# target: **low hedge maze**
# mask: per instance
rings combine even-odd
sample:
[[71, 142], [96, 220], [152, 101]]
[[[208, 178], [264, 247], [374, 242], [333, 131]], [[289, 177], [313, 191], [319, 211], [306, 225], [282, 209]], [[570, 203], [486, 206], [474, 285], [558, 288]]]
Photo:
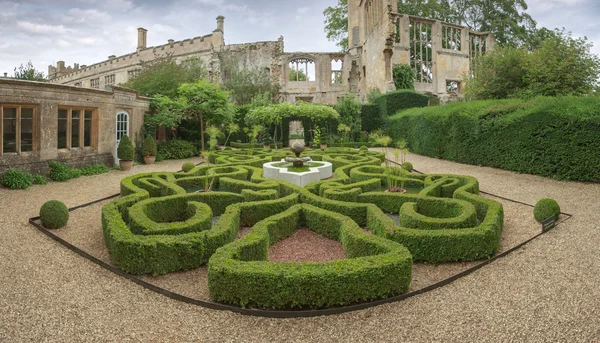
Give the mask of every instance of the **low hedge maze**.
[[[228, 150], [211, 153], [208, 158], [213, 165], [196, 167], [185, 173], [149, 173], [132, 176], [121, 180], [121, 197], [102, 207], [102, 217], [105, 243], [116, 266], [129, 273], [158, 275], [207, 265], [210, 295], [214, 301], [245, 307], [278, 309], [327, 308], [386, 298], [406, 292], [410, 285], [413, 261], [439, 262], [476, 260], [492, 256], [498, 250], [503, 221], [502, 204], [478, 195], [478, 183], [475, 178], [457, 175], [417, 175], [398, 168], [382, 167], [383, 153], [342, 148], [307, 151], [314, 160], [332, 162], [335, 175], [330, 179], [310, 184], [303, 188], [283, 181], [269, 180], [262, 177], [262, 163], [276, 161], [286, 156], [290, 151], [248, 150]], [[343, 245], [347, 259], [327, 262], [268, 262], [269, 246], [291, 235], [297, 227], [306, 227]], [[421, 188], [418, 194], [383, 192], [384, 187], [391, 181]], [[249, 234], [236, 241], [241, 226], [253, 226]], [[398, 215], [398, 225], [388, 214]]]

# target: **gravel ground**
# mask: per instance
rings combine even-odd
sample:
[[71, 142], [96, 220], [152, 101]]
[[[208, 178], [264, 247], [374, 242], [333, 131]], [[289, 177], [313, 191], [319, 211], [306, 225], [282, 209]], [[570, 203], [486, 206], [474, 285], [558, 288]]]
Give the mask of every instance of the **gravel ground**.
[[[320, 341], [491, 342], [527, 341], [532, 342], [600, 342], [600, 256], [597, 251], [600, 240], [600, 185], [560, 181], [488, 168], [463, 165], [410, 154], [407, 159], [419, 170], [428, 173], [451, 173], [472, 175], [478, 178], [482, 190], [532, 204], [541, 197], [553, 197], [561, 204], [563, 211], [573, 214], [573, 218], [516, 252], [489, 265], [470, 275], [442, 288], [400, 302], [336, 316], [284, 320], [252, 317], [226, 312], [210, 310], [172, 300], [144, 289], [105, 270], [69, 251], [27, 224], [27, 219], [36, 214], [45, 200], [58, 199], [72, 206], [117, 193], [120, 178], [128, 174], [119, 172], [73, 180], [63, 184], [53, 183], [20, 191], [0, 190], [0, 276], [0, 342], [46, 341], [51, 342], [130, 342], [201, 341], [212, 342], [283, 341], [287, 342]], [[182, 161], [135, 167], [131, 173], [155, 170], [177, 171]]]

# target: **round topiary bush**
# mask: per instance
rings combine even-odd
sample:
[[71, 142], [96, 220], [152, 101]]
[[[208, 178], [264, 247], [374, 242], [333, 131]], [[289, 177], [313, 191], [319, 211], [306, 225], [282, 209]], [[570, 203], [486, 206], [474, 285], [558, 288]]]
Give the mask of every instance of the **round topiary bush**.
[[128, 161], [133, 161], [135, 153], [135, 151], [132, 143], [130, 137], [129, 139], [128, 135], [123, 135], [119, 143], [117, 150], [117, 156], [119, 160]]
[[40, 209], [40, 220], [42, 223], [42, 225], [48, 229], [58, 229], [64, 227], [67, 223], [69, 218], [69, 214], [68, 209], [65, 204], [59, 201], [55, 200], [51, 200], [42, 205]]
[[156, 156], [157, 154], [157, 145], [154, 139], [151, 135], [147, 135], [143, 143], [142, 148], [142, 152], [143, 156]]
[[536, 221], [541, 222], [546, 219], [552, 217], [558, 219], [561, 211], [560, 207], [557, 202], [553, 199], [547, 198], [539, 200], [536, 204], [534, 208], [534, 217]]
[[182, 166], [182, 170], [185, 172], [189, 172], [191, 170], [195, 167], [194, 163], [190, 162], [185, 162]]
[[363, 145], [364, 146], [362, 146], [358, 149], [361, 151], [368, 151], [368, 147]]
[[413, 167], [412, 163], [408, 162], [404, 162], [401, 166], [401, 168], [406, 170], [410, 172], [413, 170]]

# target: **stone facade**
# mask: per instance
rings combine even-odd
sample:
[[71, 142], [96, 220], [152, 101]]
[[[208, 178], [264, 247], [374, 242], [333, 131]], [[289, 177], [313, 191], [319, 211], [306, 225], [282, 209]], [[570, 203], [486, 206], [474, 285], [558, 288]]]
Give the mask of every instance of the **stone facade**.
[[[106, 60], [90, 66], [65, 67], [64, 61], [59, 61], [56, 66], [49, 66], [48, 74], [51, 82], [75, 86], [102, 89], [124, 83], [140, 70], [142, 62], [169, 55], [181, 62], [192, 57], [201, 59], [206, 66], [210, 80], [214, 82], [221, 82], [228, 77], [221, 67], [225, 58], [235, 58], [240, 68], [265, 70], [270, 76], [271, 81], [280, 85], [283, 98], [290, 103], [299, 100], [330, 104], [336, 103], [338, 98], [346, 93], [356, 94], [364, 102], [370, 89], [376, 88], [383, 92], [394, 90], [392, 67], [397, 64], [408, 64], [416, 71], [417, 77], [415, 88], [418, 92], [430, 93], [446, 101], [459, 97], [463, 78], [469, 74], [472, 58], [492, 48], [494, 44], [494, 36], [488, 33], [471, 32], [468, 28], [425, 18], [414, 17], [397, 13], [397, 2], [393, 0], [348, 0], [349, 51], [344, 52], [318, 53], [296, 52], [284, 52], [284, 41], [282, 37], [275, 41], [228, 45], [224, 44], [224, 16], [217, 17], [217, 27], [211, 34], [180, 41], [169, 40], [165, 45], [146, 47], [147, 30], [138, 28], [138, 45], [136, 51], [122, 56], [111, 56]], [[293, 80], [290, 76], [290, 69], [298, 68], [299, 63], [303, 65], [302, 72], [313, 75], [307, 80]]]
[[127, 123], [129, 136], [135, 141], [143, 123], [143, 118], [149, 107], [149, 99], [138, 96], [137, 92], [127, 89], [116, 87], [108, 91], [45, 83], [0, 78], [0, 132], [3, 138], [0, 144], [0, 174], [8, 168], [14, 168], [33, 172], [44, 173], [48, 171], [47, 162], [54, 160], [63, 161], [74, 167], [79, 167], [92, 163], [100, 163], [113, 164], [116, 150], [117, 122], [117, 113], [126, 113], [127, 117], [121, 116]]

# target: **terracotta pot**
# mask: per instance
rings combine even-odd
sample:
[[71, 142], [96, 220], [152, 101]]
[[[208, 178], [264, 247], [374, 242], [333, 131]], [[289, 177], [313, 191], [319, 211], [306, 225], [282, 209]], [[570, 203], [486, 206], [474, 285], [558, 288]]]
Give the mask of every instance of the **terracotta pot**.
[[320, 148], [322, 149], [326, 149], [327, 148], [327, 144], [326, 143], [322, 143], [321, 145], [320, 143]]
[[146, 165], [150, 165], [154, 163], [156, 158], [156, 156], [144, 156], [144, 162]]
[[270, 147], [270, 145], [268, 144], [263, 144], [263, 148], [265, 149], [269, 149]]
[[222, 145], [217, 145], [216, 148], [216, 150], [220, 151], [224, 149], [224, 146]]
[[119, 160], [120, 168], [123, 171], [127, 171], [131, 169], [133, 165], [133, 161], [129, 161]]

